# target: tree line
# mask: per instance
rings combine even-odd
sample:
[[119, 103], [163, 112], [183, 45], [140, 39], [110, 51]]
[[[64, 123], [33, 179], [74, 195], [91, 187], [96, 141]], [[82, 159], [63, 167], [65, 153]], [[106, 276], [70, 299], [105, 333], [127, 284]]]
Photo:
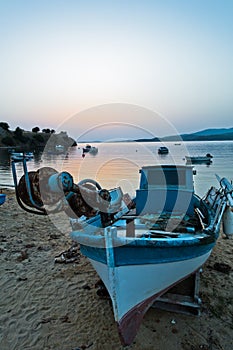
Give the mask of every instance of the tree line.
[[43, 128], [40, 133], [40, 128], [37, 126], [32, 128], [31, 131], [31, 137], [28, 132], [17, 126], [14, 131], [10, 130], [10, 125], [6, 122], [0, 122], [0, 129], [6, 132], [4, 133], [0, 133], [0, 143], [8, 147], [17, 146], [18, 142], [26, 144], [32, 148], [33, 148], [39, 145], [43, 145], [46, 141], [47, 139], [50, 135], [55, 133], [55, 129]]
[[[51, 134], [55, 133], [55, 130], [53, 129], [45, 128], [41, 130], [38, 126], [34, 127], [30, 130], [34, 133], [37, 133], [41, 131], [44, 133]], [[8, 131], [10, 131], [10, 127], [8, 123], [6, 122], [0, 122], [0, 127], [5, 130]], [[16, 127], [16, 130], [15, 128], [14, 132], [16, 136], [23, 133], [24, 130], [19, 127]]]

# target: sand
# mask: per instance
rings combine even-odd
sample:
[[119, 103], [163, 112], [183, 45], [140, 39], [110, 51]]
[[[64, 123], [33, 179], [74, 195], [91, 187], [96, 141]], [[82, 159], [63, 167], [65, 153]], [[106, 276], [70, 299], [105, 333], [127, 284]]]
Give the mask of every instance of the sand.
[[[233, 262], [233, 239], [226, 239], [220, 238], [210, 258], [204, 266], [200, 283], [200, 296], [202, 300], [201, 316], [197, 316], [180, 314], [151, 308], [146, 314], [133, 344], [125, 348], [121, 346], [109, 299], [102, 299], [96, 294], [97, 289], [95, 285], [99, 278], [86, 258], [81, 255], [76, 263], [64, 264], [55, 263], [55, 257], [63, 251], [69, 248], [72, 243], [69, 237], [70, 224], [63, 219], [62, 214], [54, 216], [52, 221], [47, 217], [33, 215], [22, 210], [18, 205], [13, 191], [4, 189], [3, 193], [7, 193], [7, 200], [0, 208], [1, 225], [0, 230], [0, 257], [1, 261], [0, 298], [0, 350], [67, 350], [90, 349], [109, 350], [113, 349], [152, 350], [182, 349], [187, 350], [210, 349], [232, 350], [233, 346], [233, 274], [232, 270]], [[216, 263], [224, 263], [231, 267], [231, 271], [227, 273], [216, 270]], [[62, 231], [56, 226], [59, 221], [63, 223]]]

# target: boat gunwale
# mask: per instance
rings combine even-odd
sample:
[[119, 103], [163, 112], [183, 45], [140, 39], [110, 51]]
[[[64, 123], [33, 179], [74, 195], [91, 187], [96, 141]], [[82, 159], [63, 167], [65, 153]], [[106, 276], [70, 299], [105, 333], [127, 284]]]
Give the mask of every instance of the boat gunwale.
[[[185, 233], [179, 233], [178, 232], [176, 236], [166, 237], [163, 236], [170, 233], [172, 234], [172, 232], [153, 230], [153, 233], [161, 234], [161, 238], [159, 237], [147, 237], [143, 236], [139, 237], [134, 237], [118, 236], [112, 237], [114, 247], [124, 246], [147, 247], [153, 246], [154, 247], [179, 247], [192, 246], [204, 244], [214, 242], [216, 239], [216, 234], [211, 233], [207, 230], [203, 230], [203, 232], [193, 233], [195, 234]], [[72, 240], [76, 241], [82, 245], [90, 246], [98, 248], [106, 248], [105, 240], [105, 236], [103, 234], [87, 233], [80, 231], [72, 231], [71, 236]]]

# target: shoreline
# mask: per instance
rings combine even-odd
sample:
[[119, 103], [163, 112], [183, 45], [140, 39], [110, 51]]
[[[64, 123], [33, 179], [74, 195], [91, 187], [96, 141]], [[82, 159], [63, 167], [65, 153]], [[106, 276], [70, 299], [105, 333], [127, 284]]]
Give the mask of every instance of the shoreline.
[[[70, 247], [72, 243], [69, 236], [70, 229], [68, 220], [64, 220], [63, 216], [57, 214], [51, 221], [49, 217], [40, 217], [23, 211], [16, 202], [14, 190], [10, 189], [1, 189], [7, 196], [6, 201], [0, 208], [1, 221], [0, 236], [0, 249], [1, 267], [0, 310], [1, 330], [0, 341], [2, 350], [56, 350], [92, 349], [121, 350], [125, 349], [140, 350], [163, 350], [167, 349], [190, 350], [229, 350], [233, 348], [233, 274], [232, 270], [233, 262], [233, 239], [223, 239], [221, 235], [209, 259], [203, 267], [200, 280], [200, 296], [202, 300], [201, 312], [200, 316], [186, 315], [152, 308], [148, 310], [133, 344], [124, 348], [120, 343], [109, 299], [98, 298], [96, 284], [99, 279], [96, 273], [87, 259], [79, 253], [77, 263], [65, 264], [55, 263], [55, 257]], [[227, 264], [231, 270], [227, 274], [216, 269], [217, 264]]]

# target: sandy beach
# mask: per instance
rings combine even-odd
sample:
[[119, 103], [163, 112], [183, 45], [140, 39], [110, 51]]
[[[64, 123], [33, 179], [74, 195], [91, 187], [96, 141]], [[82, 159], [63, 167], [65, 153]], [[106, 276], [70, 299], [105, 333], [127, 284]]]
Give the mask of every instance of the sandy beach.
[[[131, 346], [123, 348], [119, 339], [110, 301], [98, 296], [96, 284], [99, 278], [86, 258], [80, 254], [76, 262], [67, 264], [55, 263], [55, 257], [70, 247], [72, 243], [69, 237], [70, 228], [68, 220], [63, 220], [62, 214], [56, 214], [51, 221], [49, 217], [37, 216], [23, 211], [16, 202], [14, 191], [2, 189], [2, 192], [7, 194], [6, 202], [0, 207], [1, 224], [0, 231], [0, 257], [1, 261], [0, 298], [0, 350], [74, 350], [83, 349], [116, 350], [121, 349], [144, 350], [163, 350], [167, 349], [196, 350], [202, 349], [217, 350], [232, 350], [233, 344], [233, 239], [224, 239], [222, 233], [210, 258], [204, 266], [200, 283], [200, 296], [202, 300], [201, 316], [196, 316], [173, 313], [152, 308], [146, 314], [137, 336]], [[227, 264], [228, 268], [224, 271], [219, 271], [218, 264]], [[61, 222], [62, 230], [58, 229]]]

